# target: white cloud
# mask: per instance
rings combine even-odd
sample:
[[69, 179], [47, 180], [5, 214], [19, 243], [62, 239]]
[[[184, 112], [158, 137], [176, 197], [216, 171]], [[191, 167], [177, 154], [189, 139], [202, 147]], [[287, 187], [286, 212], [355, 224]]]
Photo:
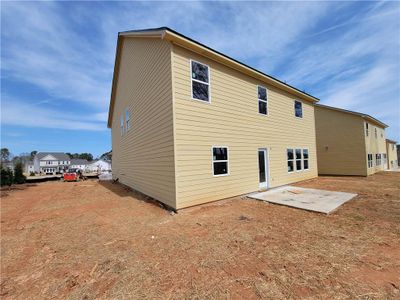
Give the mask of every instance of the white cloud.
[[81, 113], [77, 114], [66, 111], [61, 111], [48, 108], [43, 105], [27, 104], [3, 95], [1, 115], [1, 124], [9, 125], [13, 125], [25, 127], [56, 128], [57, 129], [76, 130], [99, 131], [107, 130], [105, 122], [99, 122], [99, 117], [97, 114], [93, 115]]
[[[97, 121], [106, 121], [110, 93], [117, 32], [132, 29], [168, 26], [217, 50], [229, 55], [321, 98], [322, 102], [365, 112], [382, 119], [395, 128], [391, 129], [399, 140], [399, 111], [389, 107], [398, 107], [399, 100], [400, 38], [400, 4], [381, 2], [355, 7], [355, 3], [337, 2], [301, 2], [134, 2], [98, 2], [95, 6], [90, 3], [80, 2], [61, 3], [47, 2], [2, 3], [2, 76], [36, 85], [47, 94], [46, 99], [56, 99], [66, 112], [79, 109], [88, 112], [92, 121], [81, 123], [80, 128], [98, 128]], [[70, 119], [60, 122], [66, 117], [62, 114], [56, 120], [52, 117], [43, 124], [65, 127]], [[18, 104], [31, 100], [18, 97]], [[378, 98], [381, 105], [378, 110], [375, 105]], [[350, 10], [348, 18], [340, 17]]]

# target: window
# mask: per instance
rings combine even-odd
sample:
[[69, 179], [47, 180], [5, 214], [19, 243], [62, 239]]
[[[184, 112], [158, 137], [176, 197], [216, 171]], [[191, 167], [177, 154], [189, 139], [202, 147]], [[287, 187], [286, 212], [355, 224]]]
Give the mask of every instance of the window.
[[375, 138], [377, 138], [377, 128], [375, 128]]
[[124, 130], [124, 120], [122, 115], [121, 114], [120, 123], [120, 132], [121, 136], [123, 136]]
[[298, 101], [295, 101], [294, 103], [295, 115], [296, 117], [301, 118], [303, 117], [302, 110], [302, 102]]
[[373, 166], [373, 155], [372, 154], [368, 154], [368, 168], [374, 167]]
[[226, 147], [214, 147], [212, 148], [213, 154], [213, 175], [216, 176], [228, 175], [228, 148]]
[[287, 149], [287, 162], [288, 172], [290, 173], [295, 171], [299, 171], [308, 170], [309, 168], [309, 153], [308, 149], [301, 149], [297, 148], [299, 149]]
[[366, 136], [370, 135], [369, 134], [369, 126], [367, 122], [366, 124]]
[[193, 61], [191, 61], [191, 74], [192, 94], [192, 98], [198, 100], [209, 102], [210, 100], [209, 74], [209, 66]]
[[287, 149], [287, 162], [288, 172], [293, 172], [294, 170], [294, 154], [293, 149]]
[[128, 108], [127, 110], [126, 108], [125, 115], [126, 130], [127, 132], [130, 128], [130, 116]]
[[266, 115], [268, 114], [267, 99], [267, 90], [265, 87], [259, 86], [258, 87], [258, 109], [260, 114]]
[[381, 164], [381, 154], [376, 154], [376, 166], [380, 166]]
[[304, 170], [308, 170], [309, 168], [309, 158], [308, 149], [303, 149], [303, 166]]
[[392, 144], [392, 150], [394, 150], [395, 146], [394, 148], [394, 144]]
[[302, 169], [302, 150], [300, 149], [295, 149], [296, 165], [296, 169], [297, 171], [301, 171]]
[[384, 154], [382, 154], [383, 158], [383, 165], [386, 165], [387, 163], [387, 156], [384, 152]]

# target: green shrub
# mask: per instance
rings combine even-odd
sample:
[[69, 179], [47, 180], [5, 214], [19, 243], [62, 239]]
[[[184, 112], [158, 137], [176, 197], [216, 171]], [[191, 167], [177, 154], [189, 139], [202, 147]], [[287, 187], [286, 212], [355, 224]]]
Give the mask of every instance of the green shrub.
[[20, 184], [25, 183], [26, 179], [26, 178], [23, 174], [23, 166], [21, 162], [17, 162], [15, 165], [14, 170], [14, 178], [13, 182], [17, 184]]
[[1, 186], [2, 186], [6, 185], [11, 186], [13, 181], [13, 174], [11, 170], [7, 168], [3, 168], [3, 166], [1, 166], [1, 175], [0, 182]]

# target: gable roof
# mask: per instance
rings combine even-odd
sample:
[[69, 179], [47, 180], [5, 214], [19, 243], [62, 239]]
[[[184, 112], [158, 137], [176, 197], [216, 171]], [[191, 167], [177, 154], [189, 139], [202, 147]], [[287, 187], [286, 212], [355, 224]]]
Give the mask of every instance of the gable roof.
[[362, 113], [343, 109], [320, 104], [315, 104], [315, 106], [328, 109], [337, 111], [350, 114], [356, 115], [364, 119], [368, 120], [368, 121], [377, 125], [383, 128], [385, 128], [389, 127], [389, 126], [375, 118], [367, 114]]
[[70, 165], [84, 165], [89, 164], [89, 161], [85, 159], [71, 159]]
[[38, 158], [40, 160], [44, 158], [45, 156], [50, 155], [57, 159], [58, 160], [62, 160], [62, 161], [66, 160], [70, 160], [70, 157], [66, 154], [62, 152], [40, 152], [35, 155], [35, 158]]
[[158, 28], [152, 28], [148, 29], [119, 32], [117, 42], [114, 68], [110, 101], [108, 120], [107, 126], [111, 129], [111, 125], [115, 96], [115, 92], [116, 84], [118, 79], [116, 74], [119, 67], [120, 59], [121, 43], [122, 37], [133, 37], [158, 38], [166, 40], [173, 43], [216, 61], [221, 63], [248, 75], [282, 89], [304, 100], [318, 103], [319, 99], [286, 83], [241, 62], [209, 47], [167, 27], [160, 27]]

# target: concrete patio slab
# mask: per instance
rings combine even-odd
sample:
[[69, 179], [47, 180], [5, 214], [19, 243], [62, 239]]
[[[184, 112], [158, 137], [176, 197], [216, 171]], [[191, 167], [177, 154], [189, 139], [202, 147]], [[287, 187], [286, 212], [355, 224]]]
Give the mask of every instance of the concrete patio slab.
[[357, 194], [329, 191], [316, 189], [304, 188], [292, 186], [284, 186], [263, 192], [248, 195], [248, 197], [273, 203], [297, 208], [317, 212], [329, 214], [336, 210], [342, 204], [354, 198]]

